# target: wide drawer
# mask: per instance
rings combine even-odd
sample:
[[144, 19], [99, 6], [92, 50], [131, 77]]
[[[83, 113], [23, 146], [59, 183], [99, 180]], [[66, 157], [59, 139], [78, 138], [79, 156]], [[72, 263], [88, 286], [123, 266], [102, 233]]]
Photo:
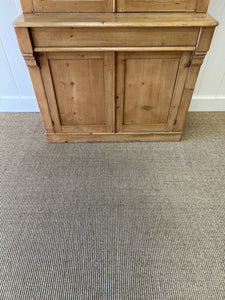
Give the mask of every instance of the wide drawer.
[[96, 47], [100, 46], [105, 47], [133, 47], [138, 46], [142, 47], [167, 46], [195, 46], [197, 41], [199, 27], [181, 27], [147, 28], [128, 28], [124, 27], [116, 28], [88, 28], [90, 27], [82, 28], [73, 28], [75, 27], [59, 28], [44, 27], [42, 28], [31, 28], [31, 30], [33, 41], [35, 47]]

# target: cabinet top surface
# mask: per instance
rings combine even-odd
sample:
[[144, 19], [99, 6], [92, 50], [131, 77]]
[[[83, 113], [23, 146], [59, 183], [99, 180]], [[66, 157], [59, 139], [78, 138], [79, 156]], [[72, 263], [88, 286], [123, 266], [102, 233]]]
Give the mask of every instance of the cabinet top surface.
[[16, 27], [192, 27], [197, 26], [208, 27], [217, 26], [218, 22], [213, 17], [206, 13], [131, 13], [63, 13], [37, 13], [33, 14], [22, 14], [12, 23]]

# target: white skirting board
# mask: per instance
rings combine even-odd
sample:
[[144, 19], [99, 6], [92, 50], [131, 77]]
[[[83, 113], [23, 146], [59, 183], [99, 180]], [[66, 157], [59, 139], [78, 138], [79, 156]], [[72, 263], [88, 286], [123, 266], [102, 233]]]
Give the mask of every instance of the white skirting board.
[[208, 112], [213, 111], [211, 112], [221, 111], [225, 111], [225, 97], [193, 97], [189, 108], [189, 111], [194, 112]]
[[[39, 110], [37, 102], [35, 97], [33, 98], [28, 97], [16, 98], [0, 97], [0, 112], [39, 112]], [[200, 112], [204, 111], [208, 112], [213, 111], [225, 111], [225, 97], [215, 97], [217, 98], [209, 97], [204, 97], [206, 98], [198, 97], [194, 97], [191, 102], [190, 106], [189, 111], [196, 112]]]
[[19, 98], [15, 97], [10, 98], [8, 97], [0, 97], [0, 112], [39, 112], [39, 108], [35, 97], [23, 97]]

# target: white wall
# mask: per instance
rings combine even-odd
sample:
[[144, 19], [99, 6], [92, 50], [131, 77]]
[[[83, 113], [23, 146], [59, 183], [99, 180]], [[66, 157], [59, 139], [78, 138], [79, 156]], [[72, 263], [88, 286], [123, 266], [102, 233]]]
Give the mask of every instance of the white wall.
[[36, 101], [31, 82], [27, 68], [18, 47], [16, 37], [12, 25], [12, 21], [21, 13], [20, 0], [0, 0], [0, 111], [38, 111], [38, 107]]
[[216, 30], [209, 53], [207, 55], [203, 65], [200, 72], [191, 104], [190, 110], [195, 111], [225, 111], [225, 0], [210, 0], [209, 10], [208, 10], [211, 15], [219, 21], [219, 25]]
[[[38, 108], [28, 71], [19, 50], [12, 25], [12, 21], [21, 13], [20, 0], [0, 0], [0, 112], [5, 111], [18, 111], [31, 112], [38, 111]], [[220, 22], [220, 26], [217, 28], [210, 51], [206, 58], [199, 77], [197, 83], [191, 105], [190, 110], [195, 111], [225, 111], [225, 0], [210, 0], [209, 12]]]

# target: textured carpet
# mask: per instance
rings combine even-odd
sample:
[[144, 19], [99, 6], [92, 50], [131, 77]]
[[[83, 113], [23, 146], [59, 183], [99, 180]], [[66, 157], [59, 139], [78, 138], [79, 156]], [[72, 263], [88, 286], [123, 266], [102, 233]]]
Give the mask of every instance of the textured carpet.
[[50, 144], [46, 142], [39, 114], [0, 114], [1, 237], [1, 262], [2, 284], [1, 299], [104, 299], [108, 300], [177, 299], [203, 300], [210, 299], [225, 299], [224, 286], [224, 232], [225, 192], [225, 113], [189, 113], [182, 141], [177, 143], [96, 143]]

